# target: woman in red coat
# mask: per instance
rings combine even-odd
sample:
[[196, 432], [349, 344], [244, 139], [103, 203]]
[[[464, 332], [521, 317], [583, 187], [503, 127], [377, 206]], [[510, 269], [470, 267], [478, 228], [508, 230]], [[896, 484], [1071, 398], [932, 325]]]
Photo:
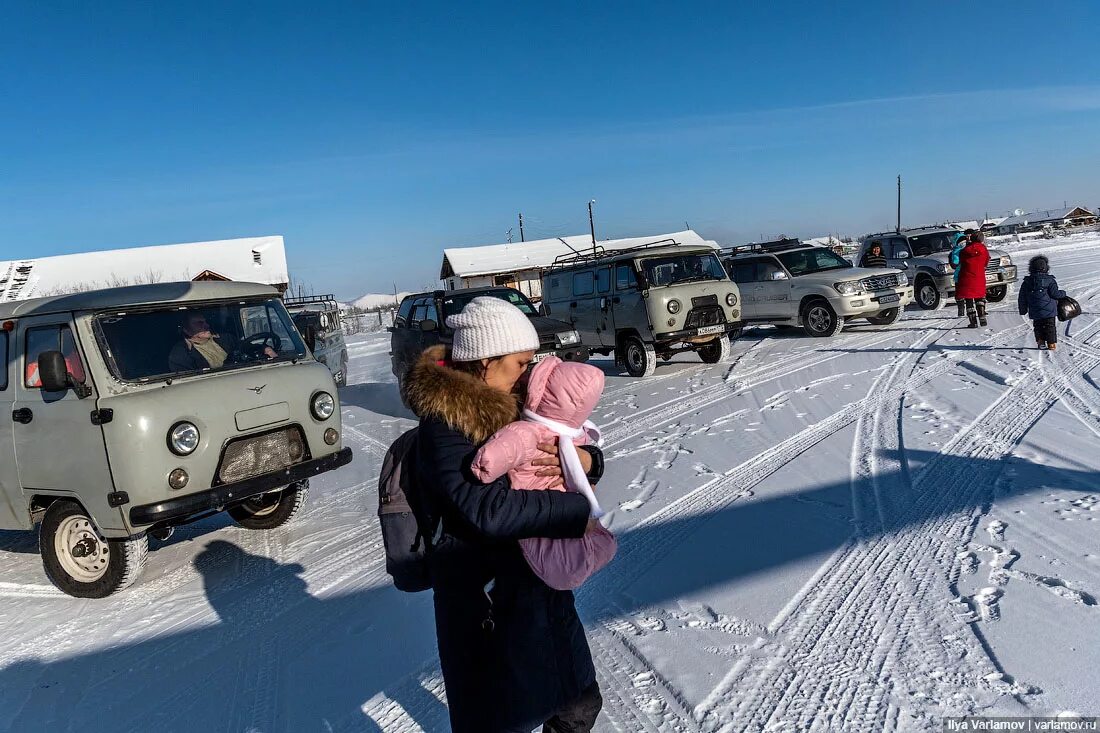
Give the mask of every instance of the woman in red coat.
[[986, 269], [990, 259], [989, 253], [984, 243], [984, 236], [980, 231], [971, 236], [971, 241], [959, 254], [960, 270], [956, 290], [956, 300], [964, 303], [969, 322], [969, 327], [987, 326], [986, 313]]

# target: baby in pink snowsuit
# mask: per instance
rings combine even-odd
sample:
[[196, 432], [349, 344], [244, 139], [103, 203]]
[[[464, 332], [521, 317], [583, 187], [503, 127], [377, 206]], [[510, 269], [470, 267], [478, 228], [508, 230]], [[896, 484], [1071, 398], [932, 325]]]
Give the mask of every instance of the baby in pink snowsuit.
[[[479, 480], [488, 483], [507, 473], [514, 490], [550, 490], [554, 477], [536, 476], [543, 467], [531, 465], [533, 460], [546, 456], [536, 446], [548, 443], [558, 444], [566, 486], [552, 489], [585, 494], [593, 508], [593, 517], [602, 514], [578, 462], [569, 460], [569, 453], [576, 454], [576, 446], [599, 440], [599, 430], [587, 420], [601, 396], [604, 384], [604, 373], [598, 368], [549, 356], [535, 366], [530, 375], [523, 419], [508, 425], [495, 433], [478, 451], [472, 464], [472, 470]], [[549, 587], [559, 590], [574, 590], [612, 559], [618, 547], [614, 536], [602, 526], [597, 526], [580, 538], [561, 539], [533, 538], [520, 540], [521, 549], [530, 567]]]

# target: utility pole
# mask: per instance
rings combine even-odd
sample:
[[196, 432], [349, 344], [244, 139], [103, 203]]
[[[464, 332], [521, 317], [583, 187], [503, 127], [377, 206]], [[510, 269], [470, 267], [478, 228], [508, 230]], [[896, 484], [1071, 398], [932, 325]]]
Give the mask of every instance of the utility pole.
[[593, 256], [596, 252], [596, 240], [594, 232], [594, 225], [592, 205], [596, 201], [593, 199], [588, 202], [588, 210], [590, 223], [590, 227], [591, 237], [593, 249]]
[[523, 215], [521, 211], [519, 214], [519, 227], [521, 242], [525, 242], [524, 230]]
[[901, 226], [901, 177], [899, 173], [897, 177], [897, 218], [896, 231], [900, 234]]

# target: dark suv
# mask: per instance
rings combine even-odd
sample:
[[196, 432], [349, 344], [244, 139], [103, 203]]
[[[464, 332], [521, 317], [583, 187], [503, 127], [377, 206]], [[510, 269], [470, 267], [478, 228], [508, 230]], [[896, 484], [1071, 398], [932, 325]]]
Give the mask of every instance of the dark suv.
[[535, 357], [536, 362], [550, 353], [568, 361], [587, 361], [589, 357], [588, 349], [581, 345], [579, 335], [571, 324], [539, 315], [535, 307], [527, 297], [515, 289], [503, 287], [490, 287], [447, 291], [439, 290], [407, 296], [400, 304], [393, 327], [389, 328], [391, 335], [391, 354], [392, 370], [400, 385], [409, 369], [424, 350], [436, 344], [451, 344], [454, 332], [446, 326], [446, 317], [459, 313], [469, 301], [476, 297], [486, 296], [495, 297], [515, 305], [530, 318], [539, 335], [540, 347]]

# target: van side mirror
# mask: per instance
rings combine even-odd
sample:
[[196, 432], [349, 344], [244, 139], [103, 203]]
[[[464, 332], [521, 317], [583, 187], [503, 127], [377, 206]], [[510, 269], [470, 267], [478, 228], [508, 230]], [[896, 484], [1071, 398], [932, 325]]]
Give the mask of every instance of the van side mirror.
[[71, 385], [65, 360], [63, 354], [59, 351], [45, 351], [38, 356], [38, 369], [39, 377], [43, 390], [50, 392], [67, 391]]
[[424, 332], [430, 332], [438, 330], [438, 325], [436, 321], [431, 319], [426, 319], [420, 322], [420, 330]]

